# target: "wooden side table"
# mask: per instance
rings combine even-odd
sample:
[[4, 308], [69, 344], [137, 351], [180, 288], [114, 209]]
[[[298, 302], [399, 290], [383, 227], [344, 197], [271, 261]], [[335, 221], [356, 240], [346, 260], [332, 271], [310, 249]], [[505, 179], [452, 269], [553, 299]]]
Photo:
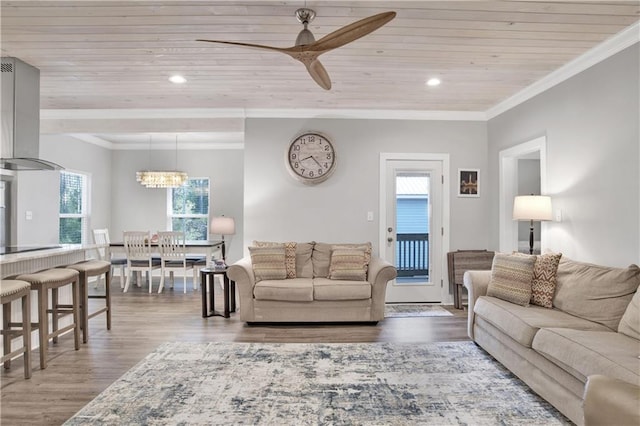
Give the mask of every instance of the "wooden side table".
[[[213, 316], [221, 316], [225, 318], [229, 318], [231, 312], [236, 312], [235, 287], [235, 282], [230, 280], [227, 275], [227, 269], [202, 268], [200, 271], [201, 275], [202, 301], [202, 317], [205, 318]], [[215, 310], [215, 293], [214, 289], [215, 279], [215, 275], [223, 275], [224, 301], [224, 311], [222, 312]]]

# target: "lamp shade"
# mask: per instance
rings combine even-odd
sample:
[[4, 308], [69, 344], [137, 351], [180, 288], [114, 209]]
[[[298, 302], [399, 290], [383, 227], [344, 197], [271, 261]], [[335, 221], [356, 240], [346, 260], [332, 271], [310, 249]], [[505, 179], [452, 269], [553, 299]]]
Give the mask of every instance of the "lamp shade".
[[235, 234], [235, 222], [233, 218], [221, 216], [222, 217], [213, 217], [210, 224], [210, 234], [231, 235]]
[[526, 196], [516, 196], [514, 200], [513, 215], [513, 220], [526, 220], [547, 221], [552, 220], [552, 208], [550, 196], [532, 195]]

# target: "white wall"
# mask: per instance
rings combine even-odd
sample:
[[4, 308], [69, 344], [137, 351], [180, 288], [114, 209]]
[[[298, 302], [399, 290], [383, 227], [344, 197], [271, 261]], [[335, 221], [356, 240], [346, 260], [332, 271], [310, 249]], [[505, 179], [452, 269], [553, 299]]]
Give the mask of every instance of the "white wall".
[[547, 193], [552, 196], [554, 209], [562, 209], [563, 220], [559, 223], [552, 222], [547, 224], [546, 246], [573, 259], [615, 266], [625, 266], [640, 262], [640, 166], [638, 161], [640, 148], [639, 119], [640, 71], [639, 44], [636, 44], [522, 104], [490, 120], [488, 124], [490, 185], [495, 190], [491, 192], [490, 219], [490, 243], [494, 248], [498, 248], [498, 151], [542, 135], [547, 136]]
[[[486, 171], [486, 123], [480, 122], [326, 119], [247, 119], [245, 138], [245, 176], [244, 180], [245, 208], [245, 247], [255, 240], [346, 242], [372, 241], [377, 252], [379, 225], [379, 165], [380, 153], [450, 153], [451, 181], [455, 181], [458, 168], [478, 168]], [[295, 136], [308, 129], [325, 133], [332, 141], [337, 152], [337, 170], [328, 180], [316, 186], [307, 186], [293, 179], [285, 167], [286, 150]], [[451, 185], [450, 249], [486, 248], [489, 235], [486, 228], [488, 200], [486, 196], [478, 198], [456, 198], [456, 185]], [[368, 211], [375, 211], [374, 221], [368, 222], [365, 217]]]
[[[18, 173], [16, 181], [17, 185], [17, 245], [57, 244], [59, 240], [59, 171], [24, 171]], [[89, 230], [93, 227], [106, 227], [110, 220], [111, 159], [110, 151], [97, 146], [85, 143], [66, 135], [40, 135], [40, 158], [58, 163], [67, 170], [87, 173], [91, 175], [92, 188], [91, 211], [92, 221], [89, 225]], [[26, 211], [32, 212], [32, 220], [26, 220]]]

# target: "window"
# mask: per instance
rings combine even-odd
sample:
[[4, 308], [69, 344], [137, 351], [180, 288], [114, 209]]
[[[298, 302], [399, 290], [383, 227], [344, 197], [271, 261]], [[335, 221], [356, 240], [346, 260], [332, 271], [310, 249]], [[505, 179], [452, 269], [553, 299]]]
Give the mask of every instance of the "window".
[[83, 174], [65, 171], [60, 172], [60, 199], [59, 222], [59, 242], [66, 244], [80, 244], [86, 241], [86, 232], [88, 221], [88, 176]]
[[178, 188], [172, 188], [168, 190], [168, 214], [169, 228], [174, 231], [184, 231], [186, 241], [208, 240], [209, 206], [209, 178], [190, 178], [184, 185]]

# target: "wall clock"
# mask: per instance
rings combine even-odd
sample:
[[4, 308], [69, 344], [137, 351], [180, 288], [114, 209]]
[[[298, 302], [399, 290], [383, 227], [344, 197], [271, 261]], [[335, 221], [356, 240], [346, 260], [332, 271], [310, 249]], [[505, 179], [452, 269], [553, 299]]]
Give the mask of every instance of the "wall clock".
[[336, 163], [336, 157], [334, 148], [328, 137], [316, 132], [306, 132], [296, 137], [289, 146], [287, 154], [287, 159], [286, 163], [290, 172], [295, 178], [304, 183], [311, 185], [319, 183], [325, 180], [333, 173]]

